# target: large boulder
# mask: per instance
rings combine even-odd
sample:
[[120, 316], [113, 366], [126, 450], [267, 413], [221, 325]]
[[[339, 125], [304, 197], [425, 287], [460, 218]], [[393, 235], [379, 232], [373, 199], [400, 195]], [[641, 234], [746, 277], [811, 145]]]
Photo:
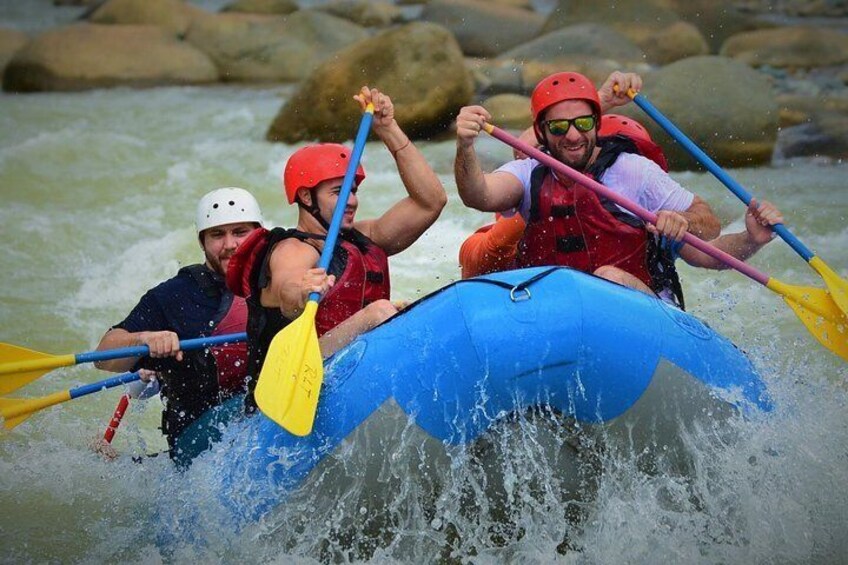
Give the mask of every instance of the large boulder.
[[386, 27], [394, 23], [402, 22], [404, 18], [401, 9], [393, 4], [382, 1], [358, 0], [338, 0], [329, 4], [318, 6], [316, 9], [353, 22], [364, 27]]
[[776, 153], [781, 158], [808, 157], [824, 158], [844, 160], [848, 158], [848, 114], [822, 111], [815, 114], [810, 121], [793, 127], [786, 128], [781, 132]]
[[560, 0], [548, 17], [544, 25], [543, 32], [548, 32], [568, 26], [586, 22], [600, 23], [615, 27], [622, 33], [626, 32], [631, 39], [640, 39], [680, 20], [676, 12], [668, 8], [664, 0], [616, 0], [615, 5], [606, 8], [600, 5], [594, 0]]
[[395, 118], [410, 138], [419, 139], [441, 133], [449, 127], [461, 107], [469, 103], [473, 94], [471, 76], [465, 65], [460, 48], [450, 32], [436, 24], [412, 23], [383, 33], [358, 43], [338, 53], [315, 70], [283, 107], [275, 118], [267, 133], [268, 140], [290, 143], [307, 140], [337, 141], [349, 139], [353, 136], [360, 118], [359, 107], [351, 98], [362, 84], [377, 87], [390, 96], [395, 104]]
[[[599, 8], [596, 2], [589, 0], [560, 0], [557, 6], [547, 19], [543, 31], [548, 32], [582, 23], [601, 24], [639, 46], [641, 55], [643, 51], [649, 61], [656, 64], [665, 64], [684, 58], [708, 53], [707, 43], [700, 31], [694, 25], [684, 23], [678, 14], [668, 6], [667, 0], [618, 0], [613, 8], [605, 9]], [[631, 55], [627, 60], [632, 60], [636, 57]]]
[[782, 68], [807, 68], [838, 65], [848, 62], [848, 35], [829, 28], [803, 27], [781, 27], [783, 28], [766, 29], [742, 33], [730, 37], [721, 48], [721, 55], [732, 57], [753, 66], [768, 66]]
[[494, 4], [480, 0], [431, 0], [425, 7], [420, 17], [421, 20], [436, 23], [443, 26], [452, 32], [465, 54], [471, 56], [489, 57], [494, 56], [536, 37], [545, 19], [541, 16], [528, 10]]
[[300, 8], [295, 0], [236, 0], [236, 1], [224, 7], [221, 12], [230, 12], [249, 13], [271, 15], [286, 15], [296, 11]]
[[[544, 61], [506, 58], [473, 60], [468, 60], [467, 64], [474, 76], [477, 93], [486, 96], [509, 93], [526, 95], [531, 93], [540, 80], [552, 74], [566, 70], [580, 73], [586, 76], [597, 85], [601, 85], [613, 71], [623, 68], [620, 62], [610, 59], [603, 59], [582, 55], [563, 55]], [[652, 70], [648, 64], [634, 64], [627, 65], [628, 70], [643, 74]]]
[[210, 59], [194, 48], [178, 40], [167, 31], [157, 26], [109, 25], [78, 24], [48, 31], [31, 40], [12, 59], [6, 69], [3, 84], [4, 90], [21, 92], [40, 91], [68, 91], [119, 86], [147, 87], [151, 86], [200, 84], [218, 81], [218, 73]]
[[[700, 30], [709, 46], [710, 53], [717, 53], [726, 39], [734, 34], [773, 26], [746, 8], [745, 3], [738, 0], [662, 0], [677, 13], [681, 19], [694, 25]], [[769, 0], [772, 5], [774, 0]]]
[[195, 20], [188, 32], [186, 40], [208, 55], [216, 63], [223, 81], [257, 81], [296, 82], [302, 80], [319, 64], [340, 49], [368, 37], [367, 30], [348, 21], [320, 12], [309, 10], [300, 10], [288, 16], [272, 16], [232, 13], [211, 15]]
[[708, 55], [709, 47], [706, 40], [699, 30], [692, 24], [683, 21], [679, 21], [658, 30], [653, 34], [642, 39], [638, 44], [644, 51], [651, 62], [660, 65], [664, 65], [685, 58], [702, 55]]
[[588, 23], [565, 27], [543, 35], [503, 53], [500, 58], [522, 61], [555, 62], [565, 57], [591, 57], [597, 59], [608, 59], [616, 61], [622, 65], [642, 62], [645, 56], [641, 49], [631, 41], [606, 25]]
[[[670, 120], [717, 162], [724, 166], [754, 166], [770, 163], [778, 131], [779, 109], [769, 81], [764, 75], [739, 62], [716, 56], [701, 56], [678, 61], [646, 76], [642, 93]], [[675, 169], [692, 169], [697, 167], [695, 160], [658, 126], [636, 107], [630, 105], [615, 110], [636, 118], [648, 128], [653, 138], [665, 150], [670, 166]]]
[[28, 36], [24, 33], [16, 30], [5, 28], [0, 28], [0, 77], [6, 65], [12, 58], [29, 40]]
[[104, 24], [137, 25], [155, 25], [166, 29], [178, 36], [184, 35], [194, 18], [207, 13], [203, 10], [179, 0], [108, 0], [94, 10], [89, 14], [88, 19], [91, 23]]
[[492, 116], [493, 123], [503, 128], [521, 130], [529, 126], [532, 122], [532, 116], [530, 108], [530, 99], [526, 96], [514, 94], [500, 94], [491, 97], [482, 102], [484, 106]]

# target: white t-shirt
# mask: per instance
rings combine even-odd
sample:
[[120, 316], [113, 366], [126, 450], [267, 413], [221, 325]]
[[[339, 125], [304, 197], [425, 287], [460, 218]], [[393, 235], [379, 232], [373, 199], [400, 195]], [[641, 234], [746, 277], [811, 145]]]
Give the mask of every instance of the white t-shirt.
[[[689, 208], [693, 202], [694, 194], [683, 188], [655, 163], [649, 159], [633, 153], [621, 153], [612, 166], [608, 168], [598, 180], [608, 188], [654, 213], [663, 210], [681, 212]], [[524, 189], [522, 200], [517, 208], [505, 212], [504, 216], [510, 216], [517, 212], [528, 222], [530, 207], [530, 191], [531, 175], [534, 168], [540, 165], [538, 161], [528, 158], [509, 162], [498, 168], [495, 172], [506, 172], [512, 174], [522, 182]]]

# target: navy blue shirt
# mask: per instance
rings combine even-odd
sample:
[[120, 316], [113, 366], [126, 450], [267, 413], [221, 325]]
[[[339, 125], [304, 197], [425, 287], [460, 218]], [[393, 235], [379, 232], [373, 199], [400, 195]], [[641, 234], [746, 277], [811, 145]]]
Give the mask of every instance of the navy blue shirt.
[[114, 327], [133, 333], [145, 331], [174, 331], [181, 340], [210, 335], [213, 329], [213, 323], [221, 305], [221, 298], [225, 288], [225, 282], [222, 276], [206, 268], [204, 272], [214, 284], [212, 286], [218, 290], [217, 296], [210, 296], [209, 288], [203, 289], [189, 272], [183, 269], [174, 277], [160, 284], [147, 292], [124, 320]]

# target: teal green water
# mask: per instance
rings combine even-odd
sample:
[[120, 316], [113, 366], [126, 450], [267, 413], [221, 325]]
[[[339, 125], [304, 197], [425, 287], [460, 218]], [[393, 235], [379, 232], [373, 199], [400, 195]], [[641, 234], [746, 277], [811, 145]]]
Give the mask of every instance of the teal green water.
[[[0, 219], [5, 267], [0, 272], [0, 340], [55, 354], [90, 350], [109, 326], [121, 320], [145, 290], [201, 257], [192, 226], [195, 202], [203, 193], [220, 186], [242, 186], [256, 194], [270, 225], [290, 225], [295, 215], [283, 199], [279, 178], [286, 159], [297, 147], [264, 142], [264, 132], [289, 90], [219, 88], [96, 91], [76, 94], [0, 95]], [[659, 555], [731, 562], [740, 560], [802, 562], [823, 556], [848, 561], [848, 553], [839, 533], [848, 525], [848, 472], [844, 466], [848, 433], [844, 386], [848, 371], [844, 363], [819, 346], [779, 298], [736, 273], [699, 271], [683, 267], [689, 309], [751, 354], [773, 388], [780, 408], [774, 419], [753, 429], [739, 453], [722, 453], [718, 463], [721, 477], [707, 508], [671, 512], [658, 510], [655, 502], [671, 484], [632, 481], [612, 475], [601, 494], [594, 520], [583, 534], [585, 562], [609, 562], [629, 552], [640, 563]], [[0, 533], [4, 561], [157, 561], [160, 556], [152, 540], [157, 524], [149, 519], [159, 485], [181, 483], [162, 457], [135, 466], [125, 457], [111, 465], [90, 454], [86, 442], [101, 433], [121, 392], [114, 389], [41, 412], [5, 436], [0, 444]], [[848, 194], [845, 187], [847, 165], [803, 163], [733, 173], [754, 193], [778, 203], [795, 233], [843, 276], [848, 275]], [[489, 217], [461, 206], [452, 177], [453, 142], [420, 144], [447, 188], [450, 203], [437, 224], [411, 249], [392, 259], [394, 298], [415, 298], [458, 278], [457, 250], [464, 237]], [[361, 191], [361, 217], [374, 217], [403, 195], [392, 160], [382, 145], [370, 142], [363, 158], [368, 177]], [[123, 454], [159, 451], [164, 446], [157, 430], [158, 399], [133, 407], [114, 442]], [[755, 266], [790, 284], [821, 286], [821, 281], [785, 244], [776, 240], [754, 259]], [[266, 560], [280, 552], [315, 557], [297, 544], [319, 534], [320, 523], [276, 547], [264, 529], [262, 543], [227, 551], [197, 549], [191, 558]], [[740, 230], [743, 206], [713, 178], [699, 173], [675, 174], [676, 179], [712, 203], [729, 230]], [[88, 366], [58, 370], [19, 392], [23, 396], [37, 396], [106, 377]], [[493, 165], [507, 158], [510, 152], [491, 139], [481, 142], [481, 151]], [[744, 451], [780, 454], [772, 466], [752, 468]], [[539, 531], [562, 527], [557, 518], [540, 514], [527, 519]], [[545, 563], [555, 555], [541, 545], [526, 555]], [[728, 514], [736, 517], [729, 534], [717, 534]], [[487, 553], [495, 562], [505, 554]], [[413, 553], [405, 559], [430, 559]], [[679, 548], [696, 547], [694, 555]]]

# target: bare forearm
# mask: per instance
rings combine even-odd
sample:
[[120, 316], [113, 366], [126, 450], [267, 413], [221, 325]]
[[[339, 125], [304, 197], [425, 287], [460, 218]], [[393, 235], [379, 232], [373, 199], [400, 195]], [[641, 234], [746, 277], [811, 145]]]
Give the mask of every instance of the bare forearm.
[[[746, 260], [752, 256], [765, 245], [761, 243], [757, 243], [751, 239], [747, 231], [745, 232], [723, 235], [709, 242], [717, 248], [742, 261]], [[726, 264], [686, 244], [681, 251], [682, 258], [691, 265], [698, 267], [717, 270], [723, 270], [731, 268]]]
[[[96, 349], [98, 351], [137, 346], [141, 344], [138, 338], [138, 334], [129, 332], [119, 328], [115, 328], [109, 330], [102, 338]], [[138, 358], [126, 358], [94, 362], [95, 367], [102, 370], [113, 372], [125, 372], [131, 369], [135, 364]]]
[[708, 241], [713, 240], [719, 237], [721, 229], [720, 222], [706, 202], [696, 196], [691, 206], [685, 211], [681, 213], [687, 220], [689, 224], [688, 228], [688, 232], [703, 240]]
[[475, 151], [472, 146], [466, 147], [458, 145], [455, 159], [454, 170], [459, 196], [466, 206], [483, 211], [492, 211], [487, 207], [486, 188], [486, 180]]
[[447, 202], [447, 195], [441, 182], [420, 151], [399, 127], [393, 127], [383, 133], [382, 139], [395, 159], [401, 179], [410, 198], [420, 209], [422, 213], [430, 215], [432, 222], [438, 217]]

